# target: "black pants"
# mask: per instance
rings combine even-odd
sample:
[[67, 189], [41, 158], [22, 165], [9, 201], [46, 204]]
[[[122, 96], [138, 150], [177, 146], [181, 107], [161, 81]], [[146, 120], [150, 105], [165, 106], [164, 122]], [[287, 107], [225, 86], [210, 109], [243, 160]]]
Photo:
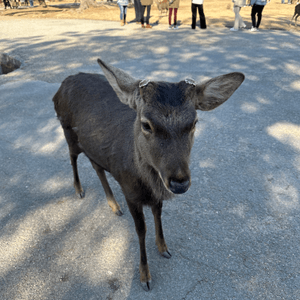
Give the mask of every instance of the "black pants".
[[[258, 28], [261, 22], [262, 14], [263, 8], [264, 10], [264, 5], [258, 5], [254, 4], [252, 7], [251, 15], [252, 21], [252, 26]], [[256, 13], [257, 15], [257, 23], [256, 20]]]
[[136, 22], [141, 22], [142, 14], [142, 6], [140, 0], [134, 0], [135, 16], [136, 16], [135, 18]]
[[148, 6], [142, 6], [142, 13], [141, 24], [143, 25], [145, 22], [144, 14], [145, 12], [146, 7], [147, 7], [147, 11], [146, 24], [149, 24], [150, 14], [151, 9], [151, 5], [146, 5]]
[[200, 18], [200, 28], [205, 29], [206, 27], [206, 21], [205, 16], [203, 10], [203, 4], [193, 4], [193, 2], [191, 7], [192, 13], [192, 29], [195, 29], [196, 25], [197, 9], [198, 7], [198, 10]]

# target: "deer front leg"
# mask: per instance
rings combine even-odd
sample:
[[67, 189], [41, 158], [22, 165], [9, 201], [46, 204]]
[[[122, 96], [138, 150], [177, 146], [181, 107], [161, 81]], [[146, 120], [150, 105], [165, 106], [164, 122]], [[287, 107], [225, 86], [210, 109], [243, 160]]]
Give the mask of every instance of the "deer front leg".
[[90, 160], [93, 167], [95, 169], [98, 176], [102, 184], [108, 203], [112, 210], [116, 215], [121, 216], [123, 215], [123, 212], [121, 210], [120, 206], [116, 200], [110, 187], [106, 177], [104, 169], [91, 160]]
[[161, 219], [162, 209], [162, 202], [159, 202], [157, 205], [153, 206], [152, 207], [152, 212], [154, 217], [156, 234], [156, 244], [161, 255], [166, 258], [171, 258], [171, 254], [168, 250], [164, 237], [163, 232]]
[[140, 253], [140, 264], [139, 268], [140, 274], [140, 278], [141, 284], [144, 290], [147, 291], [151, 290], [152, 286], [151, 277], [148, 264], [147, 262], [147, 258], [145, 242], [146, 230], [146, 225], [144, 216], [143, 212], [143, 208], [141, 205], [137, 205], [133, 204], [128, 201], [127, 201], [130, 212], [134, 220], [135, 224], [136, 231], [139, 239]]

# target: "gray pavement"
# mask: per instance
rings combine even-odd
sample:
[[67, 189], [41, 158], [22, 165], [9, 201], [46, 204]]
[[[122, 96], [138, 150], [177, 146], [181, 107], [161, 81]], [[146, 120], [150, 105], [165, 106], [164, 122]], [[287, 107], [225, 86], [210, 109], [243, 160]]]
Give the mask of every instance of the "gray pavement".
[[[20, 69], [0, 77], [0, 300], [25, 299], [187, 299], [300, 299], [300, 185], [299, 181], [300, 169], [300, 33], [296, 31], [231, 32], [227, 29], [213, 28], [192, 32], [188, 25], [176, 31], [167, 30], [166, 26], [159, 25], [148, 31], [141, 30], [134, 24], [120, 28], [118, 22], [110, 22], [79, 20], [12, 20], [0, 22], [0, 53], [7, 53], [23, 62]], [[51, 99], [66, 76], [80, 72], [101, 72], [95, 60], [99, 57], [123, 69], [138, 78], [177, 81], [189, 76], [199, 81], [228, 72], [241, 71], [247, 76], [245, 82], [225, 104], [212, 112], [200, 112], [191, 162], [192, 186], [186, 194], [164, 203], [163, 218], [165, 236], [172, 257], [169, 261], [160, 256], [155, 246], [154, 222], [149, 209], [145, 209], [148, 229], [146, 241], [150, 268], [154, 285], [153, 290], [147, 293], [140, 287], [138, 267], [139, 256], [138, 241], [133, 222], [118, 184], [109, 176], [109, 181], [125, 215], [119, 218], [112, 213], [106, 202], [103, 189], [91, 165], [83, 155], [79, 157], [79, 173], [87, 196], [81, 200], [76, 198], [73, 186], [67, 146], [59, 123], [56, 119]]]

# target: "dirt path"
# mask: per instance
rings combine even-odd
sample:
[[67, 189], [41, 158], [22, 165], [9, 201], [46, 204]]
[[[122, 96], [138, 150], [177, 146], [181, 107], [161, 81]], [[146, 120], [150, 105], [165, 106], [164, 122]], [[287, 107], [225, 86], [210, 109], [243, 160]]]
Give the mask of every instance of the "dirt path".
[[[0, 14], [0, 20], [27, 18], [75, 19], [106, 20], [115, 21], [119, 21], [119, 10], [116, 1], [109, 5], [105, 2], [101, 2], [102, 6], [88, 9], [82, 12], [78, 10], [78, 4], [62, 1], [47, 1], [48, 7], [39, 6], [37, 0], [34, 8], [29, 8], [24, 6], [18, 9], [9, 9], [5, 10], [1, 7]], [[263, 12], [263, 17], [261, 25], [261, 29], [292, 30], [300, 30], [289, 26], [290, 20], [293, 14], [295, 5], [281, 4], [281, 0], [278, 0], [269, 2]], [[206, 17], [208, 26], [213, 27], [232, 27], [234, 18], [234, 14], [232, 10], [232, 2], [229, 0], [212, 0], [204, 2], [204, 10]], [[191, 17], [190, 0], [181, 0], [178, 15], [179, 25], [191, 25]], [[152, 5], [150, 22], [153, 24], [168, 24], [168, 17], [166, 13], [161, 14], [157, 8], [156, 4]], [[251, 28], [251, 7], [248, 6], [241, 9], [241, 14], [248, 27]], [[135, 12], [132, 6], [128, 10], [128, 22], [132, 21], [135, 17]]]

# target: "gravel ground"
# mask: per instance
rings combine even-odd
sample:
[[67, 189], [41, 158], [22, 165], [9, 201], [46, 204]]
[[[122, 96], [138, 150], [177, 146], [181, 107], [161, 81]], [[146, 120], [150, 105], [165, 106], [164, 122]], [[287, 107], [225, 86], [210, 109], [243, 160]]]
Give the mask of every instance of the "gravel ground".
[[[300, 33], [266, 30], [255, 33], [248, 31], [233, 32], [216, 28], [192, 32], [188, 26], [183, 26], [177, 31], [168, 31], [163, 25], [146, 32], [138, 29], [132, 24], [123, 29], [115, 22], [80, 20], [22, 20], [0, 21], [0, 53], [7, 53], [22, 62], [21, 68], [9, 74], [0, 76], [0, 293], [0, 300], [25, 299], [221, 299], [300, 299], [300, 218], [299, 195], [300, 151], [299, 94], [300, 88], [299, 72]], [[233, 71], [242, 71], [246, 76], [245, 82], [224, 105], [212, 112], [200, 112], [191, 162], [192, 186], [186, 194], [164, 204], [163, 221], [166, 240], [172, 255], [170, 261], [160, 257], [155, 246], [154, 224], [150, 209], [146, 209], [148, 258], [154, 285], [153, 290], [147, 293], [140, 287], [138, 267], [139, 249], [133, 222], [118, 184], [109, 176], [109, 182], [125, 215], [121, 217], [115, 216], [107, 205], [102, 187], [91, 165], [84, 156], [79, 156], [79, 173], [87, 196], [81, 200], [76, 198], [72, 182], [72, 172], [62, 131], [54, 113], [52, 98], [64, 77], [79, 72], [101, 72], [95, 60], [99, 57], [123, 69], [135, 77], [159, 80], [178, 81], [189, 76], [199, 82], [208, 78]]]

